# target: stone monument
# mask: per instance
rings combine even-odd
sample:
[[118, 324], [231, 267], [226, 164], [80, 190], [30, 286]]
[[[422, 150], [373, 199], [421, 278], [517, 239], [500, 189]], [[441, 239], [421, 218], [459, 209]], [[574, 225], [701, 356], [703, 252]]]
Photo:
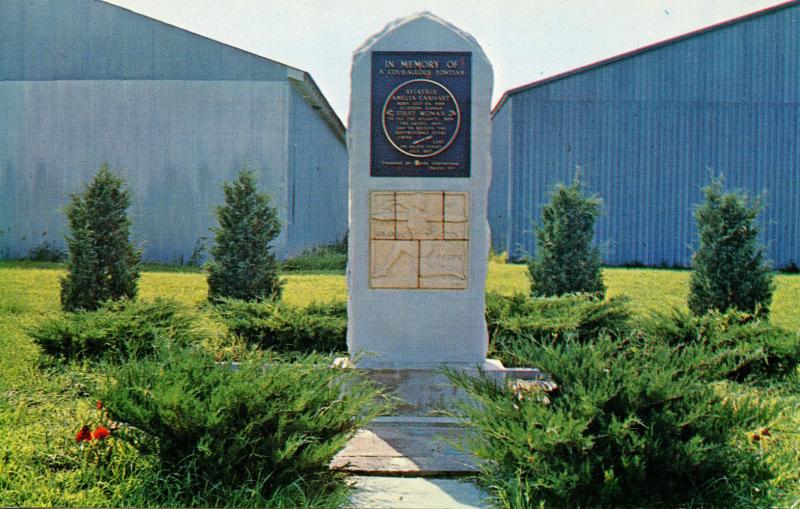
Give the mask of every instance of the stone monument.
[[351, 75], [351, 97], [348, 136], [349, 163], [348, 320], [347, 344], [352, 359], [372, 377], [391, 386], [417, 410], [424, 410], [455, 392], [437, 369], [442, 365], [476, 371], [479, 367], [498, 377], [536, 378], [537, 370], [506, 370], [499, 362], [486, 359], [488, 336], [485, 318], [485, 285], [490, 238], [487, 217], [487, 198], [491, 172], [490, 106], [493, 78], [490, 62], [473, 37], [426, 11], [389, 24], [354, 53]]

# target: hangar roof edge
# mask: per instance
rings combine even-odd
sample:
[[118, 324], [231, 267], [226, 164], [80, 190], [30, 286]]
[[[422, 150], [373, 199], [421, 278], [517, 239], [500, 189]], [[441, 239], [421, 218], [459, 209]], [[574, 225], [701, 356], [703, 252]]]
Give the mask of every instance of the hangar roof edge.
[[492, 118], [499, 111], [508, 99], [512, 95], [578, 74], [666, 46], [699, 35], [752, 19], [757, 17], [800, 5], [800, 0], [790, 0], [710, 25], [682, 34], [659, 41], [628, 51], [588, 64], [566, 71], [507, 90], [498, 101], [491, 112]]
[[303, 70], [258, 54], [209, 37], [155, 18], [109, 2], [105, 0], [95, 0], [101, 3], [111, 7], [129, 12], [136, 15], [213, 42], [232, 49], [282, 66], [287, 69], [287, 82], [297, 90], [304, 99], [320, 116], [334, 132], [339, 140], [345, 143], [346, 139], [346, 128], [309, 73]]

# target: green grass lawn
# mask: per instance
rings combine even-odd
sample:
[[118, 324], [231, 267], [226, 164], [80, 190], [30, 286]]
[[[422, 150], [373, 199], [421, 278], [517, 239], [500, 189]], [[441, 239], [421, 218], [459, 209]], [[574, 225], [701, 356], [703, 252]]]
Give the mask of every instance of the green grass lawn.
[[[677, 307], [685, 309], [690, 271], [638, 268], [605, 268], [602, 273], [608, 289], [608, 296], [628, 295], [634, 311], [642, 314]], [[59, 278], [63, 273], [63, 265], [34, 262], [0, 261], [0, 315], [33, 312], [37, 314], [58, 311]], [[139, 286], [141, 298], [170, 297], [189, 305], [205, 301], [207, 288], [204, 274], [195, 268], [147, 265]], [[347, 297], [345, 276], [336, 272], [296, 272], [285, 275], [284, 302], [294, 306], [304, 306], [313, 301], [344, 301]], [[777, 325], [796, 330], [800, 329], [800, 275], [777, 274], [775, 279], [776, 289], [773, 301], [771, 319]], [[487, 291], [509, 294], [528, 291], [530, 286], [526, 265], [492, 263], [488, 266]]]
[[[65, 468], [75, 453], [74, 435], [82, 418], [93, 407], [86, 395], [86, 385], [92, 382], [88, 369], [44, 370], [37, 365], [38, 351], [24, 330], [50, 314], [59, 313], [59, 279], [63, 272], [63, 265], [31, 262], [0, 261], [0, 409], [0, 505], [57, 506], [142, 505], [148, 500], [130, 495], [142, 489], [142, 481], [136, 474], [142, 467], [134, 458], [121, 478], [124, 482], [113, 485], [88, 481], [80, 470]], [[689, 271], [607, 268], [603, 271], [609, 296], [625, 294], [631, 297], [633, 309], [638, 313], [685, 306]], [[140, 298], [170, 297], [188, 304], [204, 302], [206, 294], [205, 275], [195, 269], [147, 266], [140, 283]], [[309, 272], [287, 274], [284, 299], [289, 305], [302, 306], [314, 301], [346, 300], [345, 277], [340, 273]], [[773, 323], [800, 331], [800, 275], [776, 275], [776, 288], [771, 317]], [[526, 266], [490, 263], [487, 290], [508, 294], [528, 291]], [[785, 464], [780, 473], [790, 482], [800, 479], [800, 438], [793, 447], [783, 447], [777, 460]], [[800, 425], [799, 399], [766, 391], [763, 396], [787, 405], [786, 421]]]

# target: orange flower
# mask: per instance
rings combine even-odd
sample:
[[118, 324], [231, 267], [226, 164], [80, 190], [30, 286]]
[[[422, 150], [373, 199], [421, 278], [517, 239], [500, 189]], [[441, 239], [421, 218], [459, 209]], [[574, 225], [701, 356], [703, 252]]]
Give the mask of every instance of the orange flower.
[[94, 430], [91, 435], [92, 439], [101, 440], [106, 438], [111, 435], [108, 429], [101, 425]]
[[76, 435], [76, 441], [78, 442], [91, 440], [92, 436], [89, 425], [84, 425], [79, 431]]
[[99, 410], [103, 408], [103, 404], [102, 401], [98, 400], [96, 404], [96, 408]]

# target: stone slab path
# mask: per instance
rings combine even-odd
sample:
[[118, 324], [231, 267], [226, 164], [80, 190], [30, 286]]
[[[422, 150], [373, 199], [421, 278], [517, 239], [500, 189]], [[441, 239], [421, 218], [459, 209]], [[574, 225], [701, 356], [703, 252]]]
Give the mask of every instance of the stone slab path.
[[342, 451], [332, 461], [331, 468], [353, 474], [355, 491], [351, 499], [351, 508], [405, 508], [426, 509], [487, 507], [486, 494], [475, 485], [463, 478], [476, 473], [477, 469], [475, 458], [453, 446], [451, 442], [460, 440], [467, 431], [456, 419], [442, 417], [408, 417], [395, 416], [377, 418], [365, 429], [359, 430]]
[[356, 490], [351, 498], [350, 508], [360, 509], [468, 509], [489, 507], [485, 493], [468, 481], [455, 479], [363, 476], [353, 476]]
[[474, 458], [469, 454], [458, 450], [451, 445], [450, 441], [457, 440], [467, 431], [454, 419], [431, 417], [387, 417], [375, 419], [366, 429], [359, 430], [346, 446], [332, 461], [331, 468], [355, 474], [385, 476], [446, 477], [469, 475], [477, 471]]

